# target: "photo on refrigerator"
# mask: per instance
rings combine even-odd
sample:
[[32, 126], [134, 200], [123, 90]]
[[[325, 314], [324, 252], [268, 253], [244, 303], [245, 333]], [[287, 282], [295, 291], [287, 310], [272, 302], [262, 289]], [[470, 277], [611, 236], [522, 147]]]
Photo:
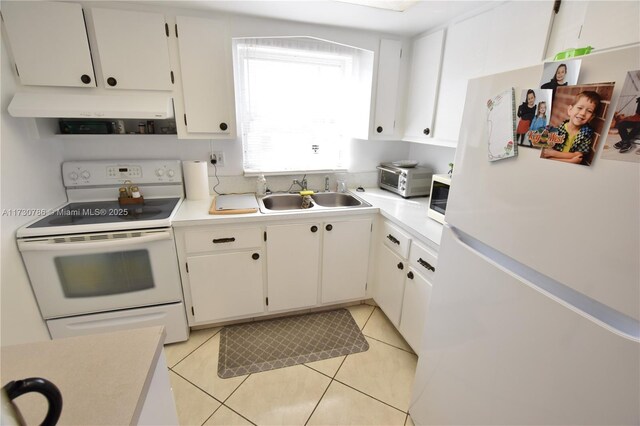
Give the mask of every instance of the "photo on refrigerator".
[[558, 87], [551, 112], [549, 133], [547, 140], [547, 147], [542, 149], [540, 158], [569, 163], [590, 166], [605, 128], [606, 116], [613, 92], [614, 82], [605, 83]]
[[519, 146], [534, 148], [541, 148], [546, 146], [546, 136], [548, 132], [549, 115], [552, 107], [552, 90], [548, 89], [533, 89], [529, 88], [522, 91], [516, 116], [520, 118], [517, 125], [516, 136]]
[[601, 155], [603, 159], [640, 163], [640, 70], [635, 70], [627, 73], [625, 80], [614, 114]]

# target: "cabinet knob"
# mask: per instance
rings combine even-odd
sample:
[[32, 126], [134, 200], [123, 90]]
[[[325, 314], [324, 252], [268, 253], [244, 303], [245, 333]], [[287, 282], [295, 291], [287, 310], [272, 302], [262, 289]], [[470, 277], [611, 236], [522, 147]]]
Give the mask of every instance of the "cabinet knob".
[[402, 262], [401, 262], [397, 264], [397, 268], [401, 270], [405, 269], [404, 268], [404, 266]]
[[254, 260], [258, 260], [260, 257], [261, 256], [257, 253], [253, 253], [252, 255], [252, 259]]
[[327, 224], [329, 225], [326, 225], [325, 229], [328, 231], [330, 231], [334, 228], [333, 227], [331, 224]]
[[88, 84], [91, 83], [91, 77], [85, 74], [81, 76], [81, 80], [84, 84]]
[[219, 127], [222, 131], [226, 131], [228, 127], [229, 126], [225, 123], [224, 122], [220, 123]]
[[407, 278], [412, 279], [414, 278], [414, 276], [413, 272], [410, 271], [407, 275]]
[[318, 228], [318, 227], [314, 225], [315, 226], [313, 226], [310, 228], [311, 232], [315, 232], [313, 233], [317, 232]]
[[116, 86], [117, 84], [117, 80], [115, 78], [111, 77], [110, 76], [107, 80], [107, 84], [112, 87]]
[[377, 133], [381, 133], [383, 132], [383, 128], [382, 126], [378, 126], [376, 129]]
[[425, 128], [423, 131], [423, 132], [425, 135], [429, 135], [430, 134], [430, 130], [429, 128]]

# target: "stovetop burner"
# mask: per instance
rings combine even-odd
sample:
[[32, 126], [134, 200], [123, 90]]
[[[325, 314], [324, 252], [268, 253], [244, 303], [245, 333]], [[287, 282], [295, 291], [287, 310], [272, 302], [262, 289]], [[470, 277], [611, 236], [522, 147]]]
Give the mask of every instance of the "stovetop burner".
[[180, 198], [160, 198], [158, 199], [146, 199], [143, 204], [122, 206], [116, 201], [74, 202], [68, 204], [42, 219], [28, 226], [28, 228], [38, 228], [81, 225], [102, 224], [148, 220], [168, 219]]

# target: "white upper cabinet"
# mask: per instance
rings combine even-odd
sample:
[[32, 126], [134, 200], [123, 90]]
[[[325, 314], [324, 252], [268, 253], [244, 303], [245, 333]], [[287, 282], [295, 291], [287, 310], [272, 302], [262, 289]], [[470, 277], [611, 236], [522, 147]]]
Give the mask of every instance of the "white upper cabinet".
[[433, 132], [432, 128], [435, 115], [441, 65], [444, 36], [444, 29], [440, 31], [415, 39], [413, 43], [409, 83], [407, 94], [407, 106], [405, 112], [405, 124], [403, 140], [421, 142], [432, 137]]
[[2, 17], [20, 81], [22, 85], [84, 87], [96, 87], [93, 67], [82, 9], [80, 4], [55, 2], [56, 3], [21, 1], [2, 1]]
[[[448, 143], [452, 146], [456, 146], [459, 133], [466, 95], [467, 84], [469, 79], [532, 65], [540, 63], [544, 57], [549, 29], [552, 21], [553, 1], [520, 2], [515, 1], [505, 3], [490, 10], [450, 26], [447, 35], [444, 52], [436, 118], [434, 126], [434, 137], [442, 144]], [[505, 88], [510, 83], [505, 82]]]
[[546, 56], [552, 58], [559, 52], [571, 48], [584, 47], [590, 45], [597, 51], [605, 49], [619, 47], [640, 42], [640, 1], [590, 1], [588, 2], [562, 2], [558, 13], [555, 17]]
[[214, 134], [229, 138], [236, 136], [235, 109], [231, 41], [224, 23], [216, 20], [177, 16], [176, 20], [185, 117], [186, 132], [190, 134]]
[[377, 139], [387, 139], [396, 135], [396, 111], [398, 95], [398, 88], [402, 47], [401, 41], [385, 39], [381, 39], [379, 51], [377, 81], [377, 90], [375, 108], [375, 118], [373, 122], [373, 137]]
[[599, 50], [627, 45], [640, 42], [640, 1], [590, 1], [588, 4], [585, 19], [579, 39], [578, 47], [590, 45]]
[[96, 70], [102, 77], [106, 89], [172, 90], [172, 79], [167, 38], [167, 28], [164, 16], [158, 13], [142, 12], [123, 10], [92, 8], [91, 13], [97, 51], [98, 63], [100, 71]]

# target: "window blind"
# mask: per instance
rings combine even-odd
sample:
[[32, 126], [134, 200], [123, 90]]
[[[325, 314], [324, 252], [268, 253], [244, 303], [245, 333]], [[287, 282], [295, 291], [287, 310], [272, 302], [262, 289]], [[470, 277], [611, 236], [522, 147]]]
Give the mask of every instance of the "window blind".
[[344, 169], [349, 167], [349, 148], [353, 123], [363, 114], [362, 108], [366, 105], [368, 114], [368, 100], [363, 101], [369, 92], [362, 87], [371, 82], [372, 64], [366, 51], [317, 39], [302, 37], [235, 39], [236, 88], [240, 131], [242, 136], [244, 173], [285, 172]]

